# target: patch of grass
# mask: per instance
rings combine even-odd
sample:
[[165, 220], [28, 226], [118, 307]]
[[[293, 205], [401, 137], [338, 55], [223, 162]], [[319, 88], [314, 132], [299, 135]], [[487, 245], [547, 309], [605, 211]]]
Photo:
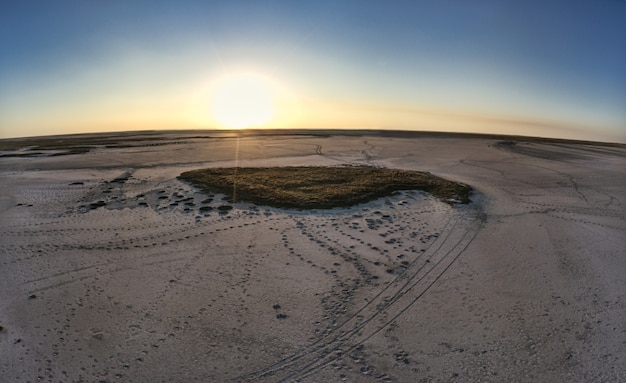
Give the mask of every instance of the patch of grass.
[[345, 207], [367, 202], [393, 193], [400, 190], [423, 190], [448, 203], [468, 203], [472, 188], [467, 185], [443, 179], [428, 173], [406, 170], [366, 167], [264, 167], [260, 168], [214, 168], [194, 170], [182, 173], [178, 178], [192, 184], [208, 194], [217, 193], [224, 194], [229, 202], [241, 201], [283, 208], [316, 209], [327, 209], [337, 207]]
[[[59, 156], [79, 154], [83, 154], [89, 152], [90, 148], [79, 147], [60, 152], [52, 153], [52, 154], [41, 152], [35, 151], [31, 151], [23, 153], [14, 153], [4, 154], [0, 155], [0, 158], [17, 157], [17, 158], [22, 157], [28, 157], [55, 156]], [[42, 150], [47, 150], [46, 148]]]
[[83, 154], [88, 152], [92, 149], [91, 148], [85, 147], [77, 147], [65, 151], [52, 154], [50, 155], [53, 156], [62, 156], [66, 155]]
[[177, 144], [183, 144], [192, 139], [211, 139], [211, 136], [190, 136], [172, 137], [167, 135], [166, 132], [161, 133], [145, 132], [121, 132], [106, 134], [101, 133], [91, 134], [65, 135], [6, 139], [0, 139], [0, 150], [4, 151], [25, 149], [50, 151], [53, 150], [67, 150], [69, 151], [58, 155], [73, 154], [81, 154], [95, 148], [125, 148], [168, 145]]
[[35, 157], [44, 155], [46, 153], [40, 152], [30, 152], [26, 153], [22, 153], [6, 154], [0, 155], [0, 158], [17, 157], [15, 158], [24, 157]]
[[0, 150], [14, 150], [26, 148], [30, 148], [40, 150], [80, 150], [84, 152], [96, 147], [121, 145], [120, 141], [127, 145], [130, 142], [135, 142], [152, 141], [162, 139], [161, 137], [131, 137], [127, 138], [123, 137], [116, 137], [115, 135], [105, 136], [85, 134], [80, 136], [60, 136], [23, 138], [19, 139], [10, 139], [0, 140]]

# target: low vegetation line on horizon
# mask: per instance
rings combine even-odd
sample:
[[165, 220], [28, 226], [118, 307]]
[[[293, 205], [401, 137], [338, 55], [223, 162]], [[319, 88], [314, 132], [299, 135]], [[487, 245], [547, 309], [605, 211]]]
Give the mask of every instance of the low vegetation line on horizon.
[[214, 139], [240, 137], [273, 136], [277, 135], [327, 137], [336, 135], [341, 136], [373, 136], [413, 138], [431, 137], [436, 138], [451, 138], [488, 139], [544, 144], [588, 145], [626, 148], [626, 143], [593, 141], [574, 139], [556, 138], [502, 134], [469, 132], [410, 130], [378, 129], [327, 129], [297, 128], [261, 129], [248, 128], [244, 129], [218, 129], [150, 130], [106, 132], [83, 133], [7, 138], [0, 138], [0, 150], [6, 151], [22, 149], [29, 147], [35, 150], [91, 149], [104, 147], [111, 148], [142, 146], [144, 141], [151, 142], [164, 140], [177, 141], [195, 139]]

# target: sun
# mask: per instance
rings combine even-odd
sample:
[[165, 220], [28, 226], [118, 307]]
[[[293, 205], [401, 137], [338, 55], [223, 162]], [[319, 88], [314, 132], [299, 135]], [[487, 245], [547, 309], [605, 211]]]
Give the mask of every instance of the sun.
[[225, 76], [217, 80], [212, 95], [212, 115], [217, 122], [229, 128], [240, 129], [265, 125], [271, 120], [274, 114], [274, 99], [271, 84], [263, 76], [249, 73], [241, 73]]

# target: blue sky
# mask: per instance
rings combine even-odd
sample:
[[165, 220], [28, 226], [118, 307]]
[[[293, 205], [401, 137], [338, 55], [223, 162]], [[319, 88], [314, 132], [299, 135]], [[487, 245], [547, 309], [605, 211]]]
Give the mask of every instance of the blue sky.
[[626, 142], [626, 0], [546, 1], [361, 1], [235, 1], [223, 2], [199, 1], [37, 1], [3, 2], [0, 6], [0, 137], [9, 137], [113, 130], [213, 128], [211, 119], [189, 119], [190, 109], [205, 108], [196, 100], [220, 74], [244, 69], [268, 75], [283, 91], [278, 115], [267, 127], [322, 128], [375, 128], [485, 132]]

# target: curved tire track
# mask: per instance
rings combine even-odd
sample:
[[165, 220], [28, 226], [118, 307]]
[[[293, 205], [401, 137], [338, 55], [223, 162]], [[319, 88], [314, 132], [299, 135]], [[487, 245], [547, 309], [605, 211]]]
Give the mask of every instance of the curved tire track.
[[416, 304], [419, 300], [444, 274], [454, 263], [476, 236], [484, 221], [484, 215], [478, 211], [471, 214], [460, 214], [452, 218], [446, 225], [445, 234], [434, 241], [422, 256], [416, 258], [405, 271], [388, 284], [372, 299], [330, 332], [300, 351], [267, 367], [235, 378], [236, 382], [268, 381], [275, 382], [291, 381], [312, 374], [347, 354], [383, 330]]

